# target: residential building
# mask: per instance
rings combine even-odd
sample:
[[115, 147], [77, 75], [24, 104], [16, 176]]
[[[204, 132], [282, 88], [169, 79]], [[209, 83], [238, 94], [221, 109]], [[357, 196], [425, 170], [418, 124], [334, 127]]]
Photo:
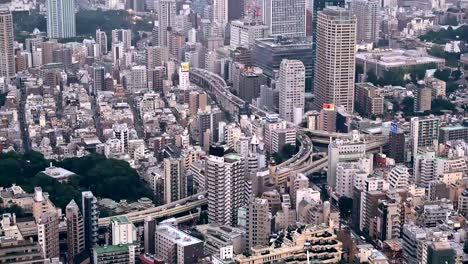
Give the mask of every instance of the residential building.
[[329, 7], [318, 13], [315, 72], [314, 85], [315, 98], [314, 103], [317, 110], [322, 108], [324, 104], [333, 104], [337, 106], [343, 106], [347, 112], [351, 113], [354, 109], [354, 93], [356, 42], [356, 18], [346, 9], [338, 7]]
[[47, 18], [47, 36], [52, 39], [55, 38], [68, 38], [77, 36], [76, 35], [75, 6], [75, 0], [46, 0]]
[[97, 205], [97, 199], [91, 191], [82, 192], [82, 210], [84, 222], [85, 249], [87, 252], [91, 253], [94, 246], [97, 245], [98, 239], [98, 225], [99, 213]]
[[134, 242], [136, 243], [128, 244], [111, 245], [101, 246], [96, 246], [92, 249], [93, 263], [102, 263], [123, 264], [135, 264], [135, 260], [138, 253], [136, 250], [139, 246], [139, 242]]
[[42, 254], [41, 247], [38, 243], [30, 240], [19, 240], [15, 238], [5, 237], [0, 237], [0, 263], [13, 263], [36, 264], [44, 264], [44, 258]]
[[81, 254], [85, 249], [84, 224], [83, 218], [79, 208], [75, 201], [73, 199], [66, 207], [65, 211], [67, 226], [67, 237], [68, 253], [68, 257], [69, 263], [75, 263], [75, 257]]
[[42, 214], [39, 221], [37, 225], [38, 231], [38, 241], [41, 246], [45, 258], [52, 258], [59, 257], [59, 217], [57, 212], [50, 211]]
[[268, 200], [259, 198], [252, 198], [248, 203], [246, 222], [246, 247], [249, 252], [253, 247], [258, 246], [267, 246], [269, 242], [269, 238], [271, 231], [271, 222], [269, 208]]
[[436, 117], [432, 116], [419, 117], [415, 117], [411, 118], [411, 126], [410, 137], [412, 141], [412, 147], [413, 145], [412, 154], [414, 158], [419, 152], [421, 148], [434, 148], [438, 146], [439, 130], [440, 121], [438, 117]]
[[131, 244], [138, 240], [137, 236], [136, 227], [130, 222], [126, 216], [115, 216], [110, 218], [110, 224], [112, 232], [112, 245]]
[[155, 237], [156, 247], [156, 256], [167, 264], [188, 263], [197, 263], [199, 258], [203, 256], [203, 241], [189, 235], [167, 224], [163, 224], [156, 227], [156, 233]]
[[305, 96], [305, 68], [303, 63], [298, 60], [288, 60], [286, 59], [281, 62], [279, 73], [278, 88], [279, 86], [279, 113], [281, 118], [289, 122], [293, 122], [295, 124], [300, 124], [302, 121], [302, 117], [304, 112]]
[[355, 93], [355, 110], [364, 116], [370, 117], [384, 114], [384, 96], [380, 95], [377, 89], [373, 84], [369, 83], [357, 83]]
[[14, 47], [14, 42], [13, 19], [12, 14], [8, 11], [4, 10], [0, 10], [0, 37], [2, 40], [0, 43], [0, 77], [6, 77], [11, 78], [15, 76], [15, 70]]
[[158, 36], [159, 40], [159, 46], [164, 47], [168, 47], [169, 43], [168, 42], [169, 39], [168, 30], [173, 27], [175, 23], [174, 24], [176, 13], [176, 0], [158, 0], [158, 14], [159, 32]]
[[133, 32], [129, 29], [115, 29], [111, 31], [112, 43], [121, 42], [123, 43], [123, 47], [124, 51], [125, 52], [129, 51], [131, 47], [132, 33]]

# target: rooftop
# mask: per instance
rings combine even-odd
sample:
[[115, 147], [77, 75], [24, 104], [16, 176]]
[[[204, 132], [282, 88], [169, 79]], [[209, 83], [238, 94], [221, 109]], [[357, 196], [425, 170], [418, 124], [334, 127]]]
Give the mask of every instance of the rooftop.
[[187, 246], [195, 244], [202, 243], [202, 241], [187, 234], [183, 232], [178, 229], [166, 224], [164, 224], [157, 227], [157, 233], [162, 234], [167, 238], [173, 242], [181, 246]]
[[113, 223], [120, 224], [128, 224], [130, 223], [127, 217], [125, 216], [112, 216], [114, 217], [110, 217], [110, 221]]
[[128, 247], [131, 246], [138, 246], [139, 244], [139, 242], [133, 242], [135, 243], [127, 244], [112, 245], [102, 246], [98, 246], [93, 248], [93, 252], [94, 251], [98, 254], [104, 254], [115, 253], [122, 252], [120, 253], [126, 252], [128, 251]]

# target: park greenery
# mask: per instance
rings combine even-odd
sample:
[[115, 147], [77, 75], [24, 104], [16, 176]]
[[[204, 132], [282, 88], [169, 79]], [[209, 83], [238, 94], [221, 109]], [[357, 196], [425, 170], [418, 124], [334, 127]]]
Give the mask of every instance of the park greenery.
[[444, 44], [451, 41], [456, 40], [462, 40], [466, 41], [468, 38], [468, 25], [464, 25], [457, 28], [458, 29], [453, 29], [453, 27], [449, 27], [446, 29], [441, 29], [438, 31], [430, 31], [427, 33], [419, 37], [422, 41], [432, 42], [438, 44]]
[[42, 173], [51, 161], [45, 159], [40, 153], [32, 152], [21, 154], [14, 152], [0, 154], [0, 186], [10, 186], [14, 184], [21, 186], [27, 192], [33, 192], [35, 186], [40, 186], [44, 192], [48, 192], [53, 203], [60, 208], [64, 208], [72, 198], [79, 202], [80, 200], [82, 191], [91, 190], [97, 197], [108, 198], [118, 201], [124, 199], [130, 201], [135, 201], [142, 197], [152, 197], [152, 193], [148, 187], [146, 187], [136, 171], [125, 161], [110, 159], [97, 154], [88, 155], [84, 157], [67, 159], [60, 161], [52, 161], [54, 166], [61, 167], [76, 173], [68, 183], [60, 183], [56, 180]]
[[[432, 63], [425, 65], [418, 65], [407, 68], [396, 68], [387, 70], [383, 72], [383, 76], [379, 77], [372, 71], [367, 71], [367, 81], [380, 86], [390, 85], [397, 86], [405, 86], [409, 81], [415, 83], [419, 80], [424, 79], [427, 69], [434, 69], [438, 66]], [[411, 80], [405, 80], [405, 75], [409, 73]]]
[[[81, 10], [76, 13], [76, 31], [77, 37], [70, 39], [65, 39], [68, 41], [76, 40], [77, 41], [81, 41], [86, 38], [95, 37], [95, 32], [98, 28], [106, 32], [109, 40], [111, 36], [111, 30], [121, 28], [126, 29], [130, 29], [134, 32], [143, 31], [151, 31], [153, 27], [151, 19], [147, 18], [136, 19], [132, 14], [124, 10], [99, 10]], [[47, 24], [45, 16], [37, 12], [15, 12], [13, 18], [15, 26], [14, 28], [16, 40], [21, 42], [36, 28], [43, 32], [47, 30]], [[107, 42], [111, 45], [111, 40]]]

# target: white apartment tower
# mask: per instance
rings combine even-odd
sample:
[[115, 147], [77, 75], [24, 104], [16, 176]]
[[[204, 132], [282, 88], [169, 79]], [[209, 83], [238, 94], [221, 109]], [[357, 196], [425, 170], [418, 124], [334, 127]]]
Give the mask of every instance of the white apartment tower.
[[357, 43], [373, 43], [377, 41], [379, 37], [379, 2], [375, 0], [356, 0], [351, 3], [353, 13], [356, 17], [356, 35]]
[[213, 155], [209, 156], [206, 161], [206, 180], [208, 196], [208, 208], [209, 222], [213, 223], [214, 222], [224, 225], [234, 226], [237, 222], [237, 213], [239, 208], [245, 205], [244, 196], [244, 188], [246, 169], [245, 160], [237, 154], [228, 154], [221, 157]]
[[350, 114], [354, 108], [355, 57], [356, 33], [356, 18], [346, 9], [334, 6], [326, 8], [318, 14], [316, 45], [316, 57], [314, 82], [315, 100], [315, 109], [322, 109], [324, 104], [334, 104], [338, 106], [343, 106]]
[[228, 0], [213, 0], [213, 22], [215, 22], [221, 25], [225, 25], [228, 21]]
[[272, 36], [301, 37], [306, 37], [306, 0], [264, 0], [263, 16], [264, 20], [264, 24], [268, 26], [270, 31], [268, 35]]
[[0, 37], [2, 41], [0, 43], [0, 77], [15, 77], [15, 70], [14, 47], [14, 43], [13, 20], [12, 15], [9, 11], [5, 10], [0, 10]]
[[430, 148], [435, 149], [438, 144], [439, 130], [440, 122], [439, 118], [432, 116], [425, 117], [415, 117], [411, 118], [411, 128], [410, 135], [412, 142], [413, 148], [412, 153], [414, 158], [420, 151], [420, 148]]
[[75, 0], [46, 0], [47, 14], [47, 36], [50, 38], [68, 38], [77, 36], [76, 35], [75, 6]]
[[162, 46], [167, 47], [168, 45], [168, 28], [170, 28], [174, 26], [174, 19], [176, 15], [176, 4], [175, 0], [159, 0], [158, 3], [158, 11], [159, 33], [159, 46]]
[[300, 60], [290, 60], [284, 59], [281, 63], [279, 73], [279, 80], [278, 84], [279, 90], [279, 113], [281, 118], [287, 121], [297, 124], [301, 124], [304, 109], [305, 93], [305, 66]]
[[130, 50], [131, 46], [132, 32], [130, 29], [114, 29], [116, 30], [112, 30], [112, 42], [121, 42], [123, 43], [123, 47], [125, 52]]
[[389, 184], [390, 184], [390, 188], [395, 189], [407, 189], [409, 183], [409, 179], [410, 175], [406, 166], [402, 165], [397, 165], [391, 170], [387, 180], [388, 180]]
[[97, 29], [96, 32], [96, 41], [99, 46], [100, 55], [107, 54], [108, 51], [107, 46], [107, 36], [106, 32], [102, 31], [99, 29]]

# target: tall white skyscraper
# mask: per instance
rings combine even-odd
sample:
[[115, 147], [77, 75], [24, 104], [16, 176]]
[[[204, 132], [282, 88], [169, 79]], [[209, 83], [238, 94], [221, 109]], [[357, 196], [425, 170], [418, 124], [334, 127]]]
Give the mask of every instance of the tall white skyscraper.
[[76, 35], [75, 6], [75, 0], [46, 0], [47, 12], [47, 34], [49, 38], [68, 38], [77, 36]]
[[324, 104], [334, 104], [338, 106], [343, 106], [348, 112], [352, 112], [354, 108], [355, 55], [356, 35], [356, 20], [355, 16], [351, 14], [349, 10], [342, 8], [333, 6], [329, 7], [318, 13], [315, 74], [314, 82], [315, 100], [315, 109], [322, 109]]
[[300, 60], [290, 60], [284, 59], [281, 63], [279, 73], [279, 80], [278, 84], [279, 90], [279, 113], [281, 118], [287, 121], [297, 124], [301, 123], [304, 109], [305, 93], [305, 66]]
[[13, 25], [13, 21], [12, 14], [7, 10], [0, 10], [0, 40], [1, 38], [0, 45], [0, 77], [15, 77], [15, 68], [14, 49], [13, 45], [14, 39]]
[[158, 3], [158, 11], [159, 33], [159, 45], [164, 47], [168, 46], [168, 28], [170, 28], [174, 26], [174, 22], [176, 14], [176, 4], [175, 0], [159, 0]]
[[375, 0], [356, 0], [351, 3], [353, 13], [356, 17], [357, 21], [356, 30], [356, 38], [358, 43], [364, 42], [365, 43], [372, 43], [377, 41], [379, 36], [379, 2]]
[[228, 0], [213, 0], [213, 22], [216, 22], [220, 24], [221, 25], [225, 25], [228, 21]]
[[269, 35], [275, 36], [301, 37], [306, 36], [306, 0], [264, 0], [263, 16], [265, 24], [269, 27], [270, 31]]

